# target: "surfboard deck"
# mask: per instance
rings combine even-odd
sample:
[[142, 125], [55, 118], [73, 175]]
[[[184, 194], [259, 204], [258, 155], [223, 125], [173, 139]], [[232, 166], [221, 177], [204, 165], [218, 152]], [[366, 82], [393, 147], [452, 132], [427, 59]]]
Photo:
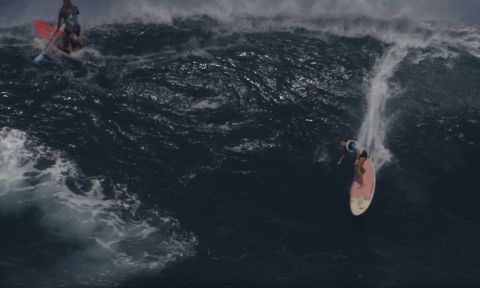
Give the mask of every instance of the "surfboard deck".
[[359, 175], [355, 172], [354, 180], [351, 187], [350, 194], [350, 205], [351, 211], [354, 216], [359, 216], [366, 212], [370, 206], [372, 202], [374, 196], [376, 183], [376, 178], [375, 169], [373, 164], [371, 160], [368, 159], [364, 162], [363, 167], [365, 170], [363, 177], [364, 186], [361, 186], [358, 179]]

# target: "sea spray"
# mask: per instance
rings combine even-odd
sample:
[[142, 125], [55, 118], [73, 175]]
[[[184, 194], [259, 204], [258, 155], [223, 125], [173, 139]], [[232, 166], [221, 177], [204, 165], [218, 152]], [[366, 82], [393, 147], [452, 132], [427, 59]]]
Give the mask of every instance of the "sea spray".
[[378, 59], [374, 69], [373, 75], [369, 80], [367, 88], [367, 111], [358, 136], [358, 142], [360, 147], [368, 152], [375, 165], [377, 171], [381, 169], [383, 166], [391, 161], [392, 155], [386, 146], [386, 138], [391, 118], [386, 109], [388, 100], [397, 94], [398, 90], [392, 85], [391, 80], [399, 65], [408, 53], [408, 48], [400, 45], [396, 45], [389, 48], [382, 57]]

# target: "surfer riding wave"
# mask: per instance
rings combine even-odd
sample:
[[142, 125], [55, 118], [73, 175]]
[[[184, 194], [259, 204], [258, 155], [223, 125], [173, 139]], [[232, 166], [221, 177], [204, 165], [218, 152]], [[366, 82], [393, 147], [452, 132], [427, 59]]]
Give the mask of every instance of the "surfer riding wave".
[[361, 153], [359, 149], [358, 149], [356, 141], [345, 138], [341, 138], [340, 145], [342, 148], [343, 153], [337, 163], [340, 166], [347, 155], [354, 155], [355, 159], [354, 163], [356, 171], [356, 175], [359, 175], [357, 180], [362, 187], [364, 183], [363, 176], [365, 172], [365, 168], [363, 168], [364, 163], [368, 158], [368, 154], [364, 149]]

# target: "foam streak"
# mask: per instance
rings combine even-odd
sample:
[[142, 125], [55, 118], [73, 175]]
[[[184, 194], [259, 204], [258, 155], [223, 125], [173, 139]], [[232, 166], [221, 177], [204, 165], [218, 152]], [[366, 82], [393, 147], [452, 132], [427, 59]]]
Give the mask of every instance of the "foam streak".
[[390, 120], [391, 119], [386, 110], [388, 99], [398, 94], [398, 92], [390, 81], [399, 65], [406, 56], [408, 52], [407, 48], [399, 45], [390, 47], [385, 53], [377, 62], [373, 75], [369, 81], [367, 92], [367, 112], [361, 127], [358, 137], [358, 142], [360, 146], [368, 152], [375, 165], [378, 172], [383, 166], [391, 161], [392, 155], [390, 151], [386, 148], [386, 137]]

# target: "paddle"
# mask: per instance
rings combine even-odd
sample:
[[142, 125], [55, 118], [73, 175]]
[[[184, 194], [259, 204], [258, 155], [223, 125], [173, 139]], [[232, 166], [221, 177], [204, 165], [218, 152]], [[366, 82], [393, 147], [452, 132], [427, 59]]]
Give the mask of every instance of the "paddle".
[[39, 55], [35, 58], [33, 62], [36, 64], [38, 64], [42, 61], [43, 61], [46, 51], [51, 44], [55, 38], [55, 35], [60, 31], [56, 30], [53, 34], [49, 41], [45, 47]]

